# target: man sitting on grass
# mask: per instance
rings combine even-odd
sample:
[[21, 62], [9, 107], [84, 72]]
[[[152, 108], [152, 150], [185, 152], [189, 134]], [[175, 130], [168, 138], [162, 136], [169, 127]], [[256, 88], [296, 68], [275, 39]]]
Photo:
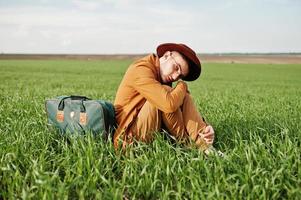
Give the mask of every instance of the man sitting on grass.
[[[196, 147], [208, 154], [216, 151], [212, 146], [214, 139], [214, 131], [212, 127], [205, 122], [203, 118], [199, 113], [188, 90], [187, 84], [183, 81], [194, 81], [201, 75], [201, 64], [194, 51], [184, 44], [167, 43], [157, 46], [157, 55], [153, 54], [147, 56], [137, 61], [130, 65], [125, 74], [117, 92], [115, 101], [114, 103], [118, 127], [115, 132], [113, 139], [115, 148], [119, 147], [119, 141], [123, 141], [123, 148], [127, 144], [131, 144], [134, 139], [148, 143], [154, 139], [154, 133], [160, 131], [162, 127], [174, 138], [179, 142], [193, 141]], [[171, 87], [172, 82], [178, 81], [175, 87]]]

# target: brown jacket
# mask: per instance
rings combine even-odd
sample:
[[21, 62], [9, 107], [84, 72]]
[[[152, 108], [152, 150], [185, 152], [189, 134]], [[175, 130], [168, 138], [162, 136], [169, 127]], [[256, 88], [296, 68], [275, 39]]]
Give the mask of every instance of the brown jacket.
[[117, 92], [114, 104], [116, 115], [116, 119], [118, 126], [114, 134], [114, 146], [117, 150], [120, 138], [126, 142], [126, 136], [129, 134], [127, 130], [135, 120], [140, 110], [146, 101], [148, 101], [153, 105], [163, 112], [168, 113], [174, 112], [182, 105], [187, 89], [186, 83], [178, 82], [175, 88], [171, 91], [164, 87], [161, 81], [159, 66], [160, 68], [159, 59], [155, 54], [151, 54], [131, 64], [125, 74]]

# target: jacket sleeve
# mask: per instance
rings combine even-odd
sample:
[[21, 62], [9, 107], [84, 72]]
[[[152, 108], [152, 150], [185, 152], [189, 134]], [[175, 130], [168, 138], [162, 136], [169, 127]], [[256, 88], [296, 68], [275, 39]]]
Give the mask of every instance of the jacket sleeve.
[[157, 81], [155, 77], [155, 73], [149, 68], [145, 66], [139, 66], [135, 68], [133, 75], [134, 77], [133, 88], [137, 91], [145, 98], [154, 106], [160, 110], [166, 113], [170, 113], [176, 111], [183, 103], [184, 98], [186, 93], [187, 87], [183, 82], [179, 82], [175, 88], [171, 90], [169, 90], [158, 81]]

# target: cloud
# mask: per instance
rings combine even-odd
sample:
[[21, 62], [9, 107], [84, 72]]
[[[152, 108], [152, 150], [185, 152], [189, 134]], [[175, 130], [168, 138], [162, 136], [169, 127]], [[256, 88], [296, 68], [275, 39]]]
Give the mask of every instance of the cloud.
[[[117, 7], [110, 14], [106, 13], [91, 13], [87, 11], [78, 12], [78, 10], [58, 9], [54, 7], [27, 6], [8, 8], [1, 8], [0, 11], [2, 18], [0, 18], [0, 25], [4, 26], [7, 32], [15, 33], [9, 36], [12, 39], [21, 39], [26, 37], [28, 41], [44, 41], [40, 43], [42, 51], [47, 51], [48, 42], [57, 47], [58, 51], [63, 47], [75, 45], [74, 51], [88, 51], [95, 48], [85, 47], [85, 44], [99, 44], [99, 53], [107, 52], [112, 53], [123, 51], [129, 51], [132, 49], [140, 49], [136, 51], [144, 52], [143, 48], [138, 46], [138, 44], [149, 43], [153, 43], [145, 41], [147, 37], [151, 41], [155, 41], [156, 37], [160, 37], [168, 32], [175, 34], [185, 30], [189, 25], [189, 15], [184, 12], [169, 11], [165, 12], [152, 8], [144, 10], [137, 9], [134, 13], [135, 6], [128, 2], [113, 4]], [[89, 1], [87, 5], [81, 4], [80, 9], [95, 9], [101, 5]], [[106, 41], [111, 41], [111, 44], [107, 44], [108, 48], [101, 44], [109, 43]], [[83, 45], [83, 48], [78, 48], [79, 44]], [[23, 50], [28, 51], [26, 45]], [[142, 7], [146, 5], [137, 4]], [[173, 18], [178, 20], [168, 20]], [[128, 6], [120, 6], [126, 4]]]
[[102, 4], [107, 2], [105, 1], [89, 1], [77, 0], [73, 0], [72, 3], [78, 8], [82, 10], [97, 10], [101, 5]]
[[20, 24], [17, 28], [15, 32], [14, 31], [12, 35], [16, 37], [20, 37], [24, 38], [28, 36], [30, 31], [29, 28], [29, 26], [22, 24]]
[[300, 50], [300, 26], [296, 26], [300, 21], [300, 14], [289, 7], [286, 12], [281, 6], [282, 16], [274, 15], [275, 10], [270, 11], [270, 4], [258, 5], [252, 1], [228, 1], [218, 4], [214, 1], [201, 2], [197, 1], [176, 2], [172, 4], [161, 1], [149, 1], [127, 0], [122, 1], [112, 0], [87, 0], [53, 1], [43, 0], [43, 3], [0, 6], [0, 51], [10, 52], [59, 53], [138, 53], [153, 52], [157, 44], [164, 42], [179, 42], [186, 43], [197, 51], [202, 52], [243, 51], [271, 51], [279, 49], [291, 49]]

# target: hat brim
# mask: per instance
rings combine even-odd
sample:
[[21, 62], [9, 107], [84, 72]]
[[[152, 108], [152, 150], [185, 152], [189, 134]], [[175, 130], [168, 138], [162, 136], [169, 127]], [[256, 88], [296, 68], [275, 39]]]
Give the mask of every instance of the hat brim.
[[165, 43], [160, 45], [157, 47], [157, 53], [158, 57], [162, 57], [166, 51], [176, 51], [180, 53], [185, 56], [188, 60], [189, 67], [189, 71], [188, 75], [183, 78], [183, 80], [188, 81], [193, 81], [197, 79], [200, 76], [201, 72], [201, 65], [200, 61], [197, 56], [195, 52], [187, 46], [183, 44], [169, 43]]

